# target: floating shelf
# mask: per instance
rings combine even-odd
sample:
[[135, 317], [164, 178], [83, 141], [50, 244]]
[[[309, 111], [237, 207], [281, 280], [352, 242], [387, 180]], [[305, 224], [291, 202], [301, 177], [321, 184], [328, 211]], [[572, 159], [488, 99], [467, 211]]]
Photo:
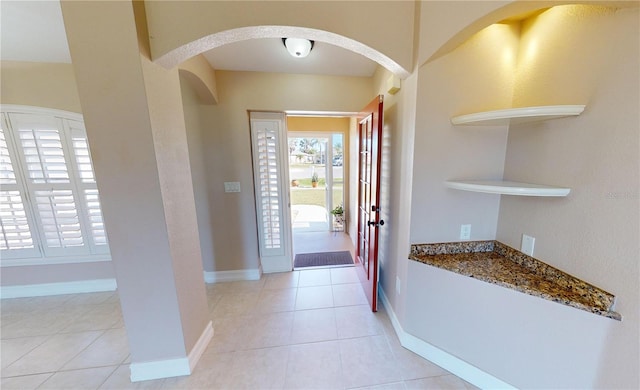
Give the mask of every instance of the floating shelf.
[[517, 182], [507, 181], [445, 181], [447, 187], [454, 189], [474, 192], [478, 192], [496, 194], [524, 196], [553, 197], [563, 197], [568, 195], [572, 191], [568, 188], [555, 187], [543, 185]]
[[465, 125], [492, 126], [516, 124], [540, 121], [578, 115], [584, 111], [585, 105], [556, 105], [550, 106], [526, 107], [488, 111], [462, 115], [451, 118], [452, 125]]

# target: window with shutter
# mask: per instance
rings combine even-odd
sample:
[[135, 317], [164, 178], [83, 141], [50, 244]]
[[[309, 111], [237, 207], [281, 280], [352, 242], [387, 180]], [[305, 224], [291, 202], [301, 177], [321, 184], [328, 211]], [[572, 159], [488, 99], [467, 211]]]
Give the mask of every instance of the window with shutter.
[[[108, 260], [108, 246], [101, 212], [98, 192], [90, 157], [89, 148], [83, 123], [53, 110], [33, 110], [16, 108], [7, 110], [3, 123], [4, 129], [0, 145], [0, 180], [3, 186], [0, 192], [2, 231], [2, 257], [13, 259], [10, 263], [3, 261], [1, 265], [13, 265]], [[33, 253], [18, 253], [19, 245], [33, 249]], [[17, 262], [21, 258], [30, 258], [29, 262]]]
[[281, 249], [280, 228], [281, 228], [279, 216], [280, 212], [280, 194], [278, 188], [278, 177], [276, 145], [277, 133], [272, 124], [261, 125], [257, 131], [258, 143], [259, 174], [260, 192], [262, 207], [262, 217], [264, 240], [264, 245], [266, 249]]
[[263, 272], [278, 272], [292, 270], [292, 256], [289, 207], [287, 187], [287, 169], [282, 169], [283, 159], [283, 151], [287, 149], [285, 144], [283, 148], [282, 141], [286, 142], [286, 134], [284, 114], [278, 113], [265, 113], [251, 112], [251, 130], [254, 170], [254, 177], [257, 215], [258, 219], [259, 246]]

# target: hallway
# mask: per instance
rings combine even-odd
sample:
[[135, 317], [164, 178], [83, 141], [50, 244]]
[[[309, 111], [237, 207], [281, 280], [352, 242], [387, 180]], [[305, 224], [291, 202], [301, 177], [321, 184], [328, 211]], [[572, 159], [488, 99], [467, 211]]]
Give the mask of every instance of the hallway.
[[214, 321], [214, 337], [191, 376], [134, 383], [129, 382], [129, 354], [117, 293], [113, 292], [2, 300], [2, 389], [58, 389], [63, 388], [86, 389], [214, 389], [312, 388], [343, 389], [370, 387], [389, 389], [470, 389], [474, 387], [401, 347], [384, 308], [377, 313], [370, 312], [352, 266], [264, 275], [260, 280], [207, 284], [210, 318]]

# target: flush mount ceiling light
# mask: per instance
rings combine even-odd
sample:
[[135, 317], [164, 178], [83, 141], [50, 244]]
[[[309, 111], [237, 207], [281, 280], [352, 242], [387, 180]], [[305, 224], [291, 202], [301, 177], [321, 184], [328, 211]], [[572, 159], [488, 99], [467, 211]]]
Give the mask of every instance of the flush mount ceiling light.
[[291, 55], [296, 58], [302, 58], [307, 57], [314, 45], [314, 41], [309, 40], [300, 38], [282, 38], [283, 43], [286, 48]]

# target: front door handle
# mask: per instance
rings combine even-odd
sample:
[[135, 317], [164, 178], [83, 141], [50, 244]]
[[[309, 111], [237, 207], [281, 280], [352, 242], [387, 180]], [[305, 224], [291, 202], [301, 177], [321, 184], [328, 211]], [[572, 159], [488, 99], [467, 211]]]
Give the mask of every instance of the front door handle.
[[384, 220], [380, 220], [377, 224], [375, 221], [368, 221], [368, 226], [376, 226], [374, 227], [383, 226], [385, 224]]

